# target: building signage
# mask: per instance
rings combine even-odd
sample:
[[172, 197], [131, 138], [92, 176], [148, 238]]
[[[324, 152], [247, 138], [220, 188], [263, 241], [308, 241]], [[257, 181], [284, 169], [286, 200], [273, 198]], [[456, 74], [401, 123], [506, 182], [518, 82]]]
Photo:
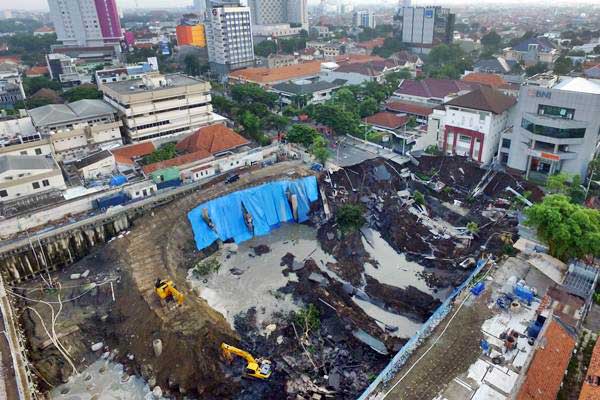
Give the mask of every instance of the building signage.
[[553, 94], [549, 91], [547, 91], [536, 89], [529, 89], [528, 92], [528, 96], [533, 97], [540, 98], [551, 99], [551, 94]]
[[434, 13], [432, 9], [426, 9], [424, 14], [425, 18], [433, 18], [433, 15]]
[[560, 161], [560, 156], [555, 154], [545, 152], [541, 152], [541, 158], [556, 161]]

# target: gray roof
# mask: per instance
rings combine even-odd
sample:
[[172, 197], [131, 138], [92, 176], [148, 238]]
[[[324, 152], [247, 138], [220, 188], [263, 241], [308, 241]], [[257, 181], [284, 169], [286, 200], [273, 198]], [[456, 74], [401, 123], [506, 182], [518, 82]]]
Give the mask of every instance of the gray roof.
[[92, 154], [74, 163], [74, 164], [77, 169], [81, 169], [90, 165], [92, 165], [97, 162], [110, 157], [113, 157], [113, 154], [108, 150], [104, 150], [99, 152]]
[[84, 120], [102, 116], [109, 114], [113, 114], [118, 111], [104, 101], [99, 99], [85, 99], [67, 104], [52, 104], [29, 110], [29, 114], [35, 126], [39, 127], [55, 125], [72, 121]]
[[51, 157], [41, 156], [4, 155], [0, 157], [0, 173], [2, 173], [13, 170], [34, 170], [55, 169], [56, 165], [54, 161]]
[[281, 92], [291, 93], [297, 95], [311, 94], [320, 91], [337, 88], [343, 86], [347, 81], [343, 79], [337, 79], [331, 82], [317, 80], [319, 81], [313, 81], [309, 83], [299, 83], [292, 81], [280, 83], [272, 86], [274, 90]]
[[143, 85], [143, 79], [137, 79], [113, 82], [102, 84], [106, 87], [111, 89], [120, 94], [125, 94], [123, 95], [145, 92], [152, 90], [159, 90], [170, 89], [174, 87], [179, 87], [188, 86], [205, 82], [204, 81], [181, 74], [165, 74], [164, 77], [168, 82], [168, 86], [149, 88]]

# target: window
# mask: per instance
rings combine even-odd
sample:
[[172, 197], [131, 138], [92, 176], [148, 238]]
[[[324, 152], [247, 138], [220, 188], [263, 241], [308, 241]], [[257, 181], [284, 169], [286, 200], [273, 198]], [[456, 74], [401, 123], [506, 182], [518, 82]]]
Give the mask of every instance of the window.
[[540, 104], [538, 107], [538, 114], [548, 116], [555, 117], [572, 120], [574, 118], [575, 110], [570, 108], [560, 107]]
[[532, 133], [545, 136], [562, 139], [567, 138], [584, 138], [586, 129], [584, 128], [564, 128], [564, 129], [545, 126], [543, 125], [537, 125], [530, 121], [526, 119], [522, 119], [521, 127], [527, 130]]
[[27, 155], [27, 151], [25, 150], [23, 151], [22, 152], [21, 150], [20, 155]]
[[502, 139], [502, 147], [505, 148], [510, 148], [511, 142], [511, 140], [509, 139]]
[[42, 184], [45, 188], [46, 187], [50, 185], [48, 180], [44, 179], [42, 182]]
[[7, 197], [8, 195], [7, 190], [0, 190], [0, 197]]
[[35, 154], [37, 155], [41, 155], [42, 153], [42, 152], [41, 148], [36, 148], [35, 150]]
[[460, 135], [459, 137], [459, 141], [465, 143], [471, 143], [471, 137], [463, 135]]
[[40, 186], [39, 182], [33, 182], [32, 185], [33, 189], [39, 189], [40, 187]]

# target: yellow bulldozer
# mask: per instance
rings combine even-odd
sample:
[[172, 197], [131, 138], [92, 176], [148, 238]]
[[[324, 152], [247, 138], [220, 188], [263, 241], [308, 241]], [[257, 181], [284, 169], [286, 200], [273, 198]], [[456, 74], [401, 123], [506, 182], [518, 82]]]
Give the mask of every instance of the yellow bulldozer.
[[178, 305], [183, 304], [184, 299], [184, 295], [179, 291], [177, 289], [173, 281], [164, 279], [157, 278], [155, 285], [155, 291], [159, 298], [167, 302], [172, 301], [176, 301]]
[[269, 360], [262, 358], [255, 359], [250, 353], [222, 342], [221, 349], [226, 360], [231, 363], [233, 360], [233, 354], [246, 360], [247, 364], [245, 370], [245, 375], [251, 377], [261, 379], [267, 379], [271, 376], [272, 370], [272, 364]]

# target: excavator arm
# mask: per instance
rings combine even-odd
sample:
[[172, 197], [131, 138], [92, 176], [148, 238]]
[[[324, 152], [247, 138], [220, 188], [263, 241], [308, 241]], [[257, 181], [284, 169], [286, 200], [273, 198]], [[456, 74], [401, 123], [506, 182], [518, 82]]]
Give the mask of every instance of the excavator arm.
[[184, 298], [183, 294], [177, 290], [173, 282], [169, 280], [165, 280], [157, 279], [155, 286], [155, 290], [157, 294], [161, 300], [167, 300], [172, 299], [176, 301], [179, 305], [183, 304]]
[[233, 355], [243, 358], [247, 362], [246, 369], [246, 375], [261, 379], [266, 379], [270, 377], [272, 371], [271, 370], [272, 366], [270, 361], [262, 358], [256, 359], [248, 352], [222, 342], [221, 348], [225, 358], [230, 362], [233, 360]]

